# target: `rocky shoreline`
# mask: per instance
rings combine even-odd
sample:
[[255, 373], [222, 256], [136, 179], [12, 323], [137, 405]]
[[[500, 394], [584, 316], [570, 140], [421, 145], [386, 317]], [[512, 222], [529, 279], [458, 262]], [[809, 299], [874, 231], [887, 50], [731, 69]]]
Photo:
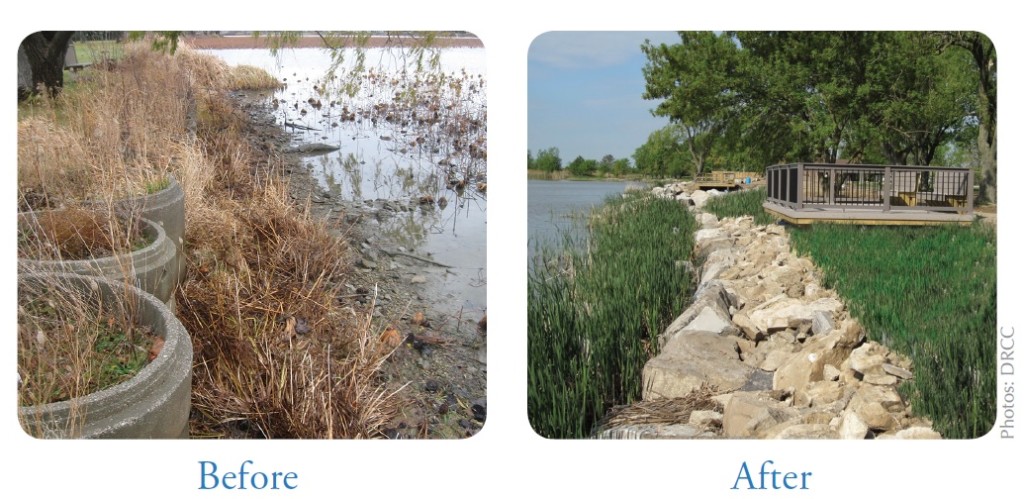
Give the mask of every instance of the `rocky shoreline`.
[[915, 416], [896, 388], [913, 377], [910, 359], [866, 338], [866, 333], [835, 292], [820, 285], [820, 273], [809, 259], [794, 254], [783, 226], [757, 226], [750, 217], [720, 219], [701, 210], [707, 197], [718, 194], [698, 191], [689, 182], [654, 188], [655, 195], [677, 199], [691, 207], [702, 227], [695, 235], [696, 289], [691, 305], [660, 335], [661, 353], [645, 364], [643, 402], [613, 409], [597, 433], [598, 438], [923, 439], [941, 438], [927, 419]]

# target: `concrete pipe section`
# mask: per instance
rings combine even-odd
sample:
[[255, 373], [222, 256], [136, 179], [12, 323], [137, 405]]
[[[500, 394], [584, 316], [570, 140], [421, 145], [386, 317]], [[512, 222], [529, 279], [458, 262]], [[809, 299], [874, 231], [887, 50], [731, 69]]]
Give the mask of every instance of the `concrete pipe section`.
[[163, 338], [164, 344], [158, 355], [130, 380], [88, 395], [61, 402], [19, 408], [19, 419], [27, 434], [43, 438], [187, 438], [190, 407], [193, 351], [190, 336], [165, 303], [150, 294], [114, 280], [70, 274], [26, 274], [19, 276], [19, 286], [45, 286], [49, 289], [76, 289], [91, 293], [99, 300], [116, 300], [128, 296], [136, 298], [139, 324], [150, 327], [154, 334]]
[[[178, 281], [178, 263], [179, 259], [176, 246], [167, 236], [162, 226], [150, 220], [142, 219], [143, 233], [152, 243], [127, 255], [120, 255], [84, 260], [41, 260], [19, 259], [18, 263], [19, 273], [32, 272], [62, 272], [103, 277], [129, 283], [153, 295], [173, 308], [175, 291]], [[24, 223], [32, 223], [31, 213], [19, 214], [19, 227]]]
[[130, 214], [138, 214], [141, 218], [150, 220], [160, 225], [164, 230], [167, 236], [174, 244], [177, 250], [177, 257], [175, 263], [179, 283], [185, 279], [185, 261], [183, 252], [185, 232], [185, 197], [182, 187], [174, 175], [170, 175], [168, 187], [155, 193], [122, 201], [118, 204]]

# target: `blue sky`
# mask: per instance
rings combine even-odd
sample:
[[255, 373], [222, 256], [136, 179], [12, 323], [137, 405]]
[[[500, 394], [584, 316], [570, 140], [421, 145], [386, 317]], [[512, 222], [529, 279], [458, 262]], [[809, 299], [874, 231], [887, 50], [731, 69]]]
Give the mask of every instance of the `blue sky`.
[[564, 165], [580, 155], [589, 159], [599, 159], [608, 153], [617, 158], [631, 158], [635, 149], [644, 143], [651, 132], [666, 125], [668, 119], [653, 117], [650, 112], [657, 102], [642, 99], [645, 82], [641, 71], [646, 59], [639, 47], [648, 38], [654, 43], [676, 43], [679, 39], [675, 32], [548, 32], [537, 37], [530, 46], [528, 62], [528, 147], [532, 152], [557, 146]]

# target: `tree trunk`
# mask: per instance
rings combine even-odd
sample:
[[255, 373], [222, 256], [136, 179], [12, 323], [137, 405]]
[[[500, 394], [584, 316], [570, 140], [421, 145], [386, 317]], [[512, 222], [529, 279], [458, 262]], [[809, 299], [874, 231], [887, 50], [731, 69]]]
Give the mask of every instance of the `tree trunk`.
[[979, 85], [978, 90], [979, 106], [979, 121], [978, 146], [981, 163], [979, 184], [980, 188], [979, 197], [982, 202], [996, 203], [996, 134], [997, 130], [996, 79], [997, 64], [995, 49], [990, 39], [978, 32], [957, 32], [944, 37], [946, 44], [961, 47], [970, 53], [979, 73]]
[[990, 132], [987, 126], [981, 125], [979, 129], [978, 142], [979, 154], [981, 158], [981, 169], [979, 183], [979, 197], [982, 202], [990, 202], [994, 204], [997, 202], [996, 189], [996, 140], [994, 129]]
[[59, 93], [63, 85], [63, 72], [66, 53], [72, 36], [74, 32], [69, 31], [59, 32], [48, 32], [44, 31], [30, 34], [22, 41], [20, 48], [23, 52], [27, 61], [31, 75], [31, 89], [19, 88], [19, 100], [38, 92], [41, 86], [53, 96]]
[[983, 43], [978, 41], [973, 51], [980, 71], [979, 85], [980, 117], [978, 140], [978, 146], [981, 159], [981, 174], [979, 195], [982, 201], [996, 203], [996, 104], [994, 76], [994, 52], [986, 51]]

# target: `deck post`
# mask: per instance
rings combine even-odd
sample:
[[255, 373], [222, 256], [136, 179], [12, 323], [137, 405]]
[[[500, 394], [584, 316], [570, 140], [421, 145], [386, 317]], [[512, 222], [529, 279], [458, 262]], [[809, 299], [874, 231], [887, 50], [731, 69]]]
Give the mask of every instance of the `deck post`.
[[973, 169], [968, 169], [967, 174], [967, 190], [966, 194], [967, 210], [968, 213], [973, 213], [974, 207], [974, 176]]
[[890, 166], [885, 166], [883, 180], [883, 198], [884, 202], [883, 209], [884, 212], [889, 212], [891, 205], [890, 201], [893, 188], [893, 184], [892, 171]]
[[829, 169], [829, 180], [828, 201], [828, 205], [835, 205], [835, 168], [833, 167]]
[[789, 176], [788, 174], [789, 168], [793, 165], [788, 165], [783, 169], [781, 171], [781, 177], [780, 182], [781, 188], [780, 190], [782, 203], [788, 206], [793, 207], [789, 203], [788, 188], [789, 190], [788, 181]]
[[797, 194], [797, 207], [802, 210], [804, 207], [804, 164], [800, 162], [797, 166], [797, 180], [796, 184]]

